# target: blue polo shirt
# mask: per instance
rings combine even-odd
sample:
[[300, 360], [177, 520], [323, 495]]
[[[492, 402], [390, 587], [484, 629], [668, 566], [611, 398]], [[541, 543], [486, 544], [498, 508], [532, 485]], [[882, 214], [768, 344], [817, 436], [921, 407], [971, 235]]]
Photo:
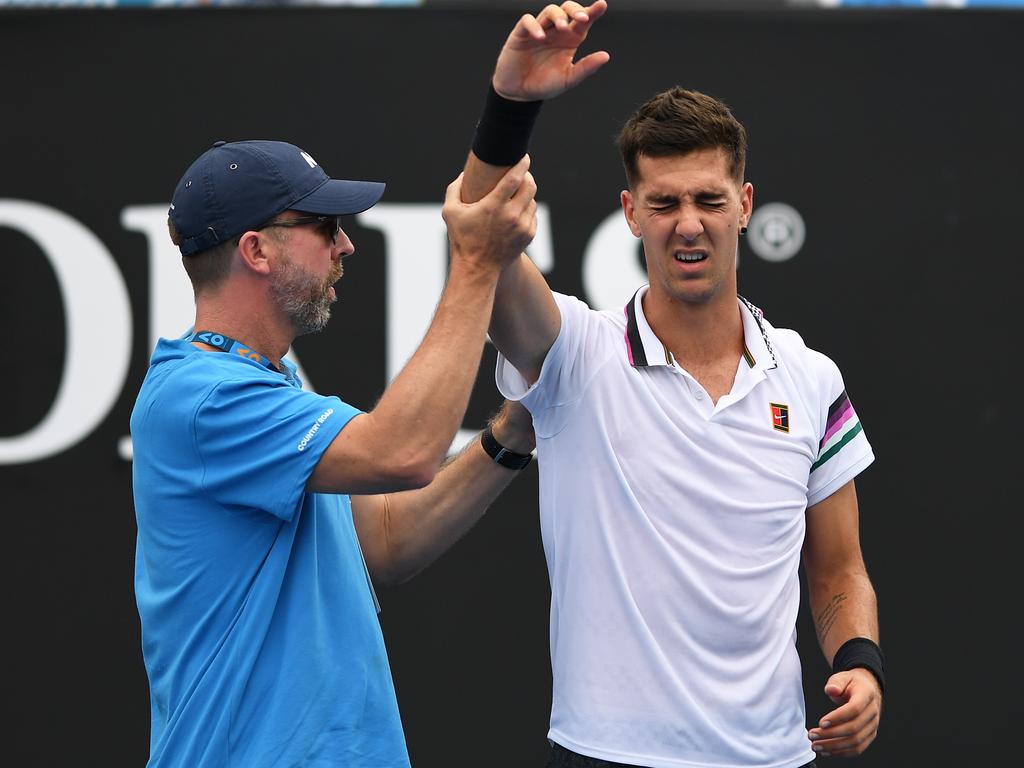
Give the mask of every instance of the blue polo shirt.
[[134, 492], [138, 529], [135, 587], [151, 694], [151, 768], [265, 767], [276, 766], [395, 768], [409, 765], [386, 652], [347, 496], [307, 492], [305, 486], [324, 450], [358, 410], [336, 398], [303, 391], [290, 366], [287, 375], [235, 354], [203, 351], [181, 339], [159, 341], [131, 417]]

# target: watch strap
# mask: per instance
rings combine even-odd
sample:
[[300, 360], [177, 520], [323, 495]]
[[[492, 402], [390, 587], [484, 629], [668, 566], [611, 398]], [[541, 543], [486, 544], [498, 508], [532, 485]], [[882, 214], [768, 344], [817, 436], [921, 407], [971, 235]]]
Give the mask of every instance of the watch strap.
[[492, 459], [496, 463], [504, 467], [515, 470], [521, 470], [530, 464], [533, 458], [533, 454], [524, 454], [511, 451], [500, 444], [495, 438], [489, 425], [481, 434], [481, 444], [484, 450]]

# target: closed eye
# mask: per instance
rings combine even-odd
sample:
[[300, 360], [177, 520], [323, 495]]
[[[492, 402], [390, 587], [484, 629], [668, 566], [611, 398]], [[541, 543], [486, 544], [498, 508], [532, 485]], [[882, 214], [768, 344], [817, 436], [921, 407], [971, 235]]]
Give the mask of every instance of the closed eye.
[[648, 201], [647, 206], [648, 210], [655, 212], [661, 212], [671, 210], [677, 206], [677, 201], [672, 199], [661, 199], [659, 200], [654, 200]]
[[726, 207], [727, 201], [723, 198], [706, 198], [704, 199], [699, 199], [697, 203], [703, 207], [711, 209], [720, 209]]

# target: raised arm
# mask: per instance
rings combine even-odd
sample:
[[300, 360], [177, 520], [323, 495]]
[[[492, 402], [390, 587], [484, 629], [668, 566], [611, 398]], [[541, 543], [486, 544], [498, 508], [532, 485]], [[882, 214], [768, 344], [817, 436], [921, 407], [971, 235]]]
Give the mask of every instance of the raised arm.
[[[835, 667], [837, 651], [852, 638], [865, 638], [877, 644], [879, 640], [876, 599], [862, 556], [858, 532], [859, 518], [855, 486], [852, 480], [831, 495], [806, 511], [807, 526], [803, 555], [811, 607], [820, 646], [828, 662]], [[808, 731], [814, 748], [820, 755], [851, 756], [862, 753], [876, 737], [881, 712], [882, 692], [878, 679], [867, 668], [856, 668], [834, 672], [826, 682], [825, 693], [839, 706], [820, 718], [818, 726]]]
[[[529, 14], [522, 16], [508, 37], [499, 55], [492, 81], [493, 92], [489, 96], [465, 169], [462, 193], [464, 201], [478, 200], [490, 191], [509, 165], [525, 150], [533, 120], [542, 100], [552, 98], [573, 87], [595, 72], [609, 60], [608, 52], [598, 51], [573, 62], [577, 50], [586, 38], [592, 24], [604, 14], [608, 3], [599, 0], [586, 7], [574, 2], [546, 6], [536, 17]], [[560, 325], [559, 314], [544, 278], [528, 258], [523, 254], [503, 270], [498, 286], [490, 332], [494, 344], [529, 381], [537, 380], [545, 355], [557, 336]]]
[[[393, 584], [407, 580], [431, 563], [470, 529], [498, 495], [520, 472], [495, 463], [477, 438], [471, 441], [455, 459], [445, 465], [431, 484], [421, 489], [399, 493], [371, 496], [353, 496], [352, 503], [354, 520], [368, 568], [376, 583]], [[519, 454], [529, 454], [535, 445], [530, 414], [519, 404], [506, 402], [490, 424], [494, 438], [504, 447]]]
[[422, 487], [433, 479], [462, 420], [478, 368], [499, 273], [532, 239], [536, 226], [535, 182], [528, 172], [529, 158], [524, 158], [504, 175], [494, 190], [475, 204], [460, 202], [461, 176], [449, 186], [443, 211], [451, 246], [451, 266], [448, 280], [425, 339], [371, 412], [356, 417], [340, 432], [322, 456], [307, 486], [314, 491], [342, 493], [376, 493]]
[[[591, 27], [608, 9], [605, 0], [598, 0], [586, 7], [574, 2], [546, 6], [536, 17], [526, 13], [521, 17], [504, 43], [497, 61], [491, 84], [498, 97], [515, 102], [535, 102], [552, 98], [574, 87], [595, 72], [610, 59], [606, 51], [595, 52], [574, 62], [577, 49], [584, 42]], [[480, 199], [491, 190], [511, 163], [493, 164], [493, 158], [500, 158], [502, 147], [497, 146], [493, 157], [481, 158], [471, 151], [466, 164], [463, 199], [468, 202]]]

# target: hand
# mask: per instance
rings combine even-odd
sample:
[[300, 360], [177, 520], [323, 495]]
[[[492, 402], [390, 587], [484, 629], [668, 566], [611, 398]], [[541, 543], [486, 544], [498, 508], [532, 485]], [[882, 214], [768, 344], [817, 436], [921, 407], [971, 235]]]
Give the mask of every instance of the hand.
[[840, 706], [822, 717], [817, 728], [810, 729], [808, 733], [813, 748], [819, 755], [849, 757], [863, 753], [876, 737], [881, 713], [882, 696], [878, 681], [871, 672], [862, 668], [856, 668], [836, 673], [829, 678], [824, 690], [831, 700]]
[[514, 166], [508, 169], [494, 188], [477, 203], [464, 203], [461, 198], [462, 174], [448, 186], [442, 215], [447, 225], [453, 262], [467, 263], [500, 267], [517, 258], [534, 237], [537, 225], [535, 197], [537, 186], [529, 170], [530, 158], [527, 154]]
[[506, 41], [499, 55], [492, 83], [499, 95], [512, 100], [527, 101], [551, 98], [573, 87], [603, 66], [611, 58], [607, 52], [599, 51], [584, 57], [574, 64], [573, 59], [578, 48], [584, 41], [592, 24], [608, 9], [605, 0], [598, 0], [585, 8], [577, 2], [564, 2], [561, 6], [547, 5], [536, 18], [528, 13], [520, 19]]
[[535, 448], [535, 437], [532, 420], [532, 416], [527, 409], [518, 402], [506, 400], [499, 411], [491, 420], [490, 425], [495, 439], [504, 447], [517, 453], [528, 454]]

